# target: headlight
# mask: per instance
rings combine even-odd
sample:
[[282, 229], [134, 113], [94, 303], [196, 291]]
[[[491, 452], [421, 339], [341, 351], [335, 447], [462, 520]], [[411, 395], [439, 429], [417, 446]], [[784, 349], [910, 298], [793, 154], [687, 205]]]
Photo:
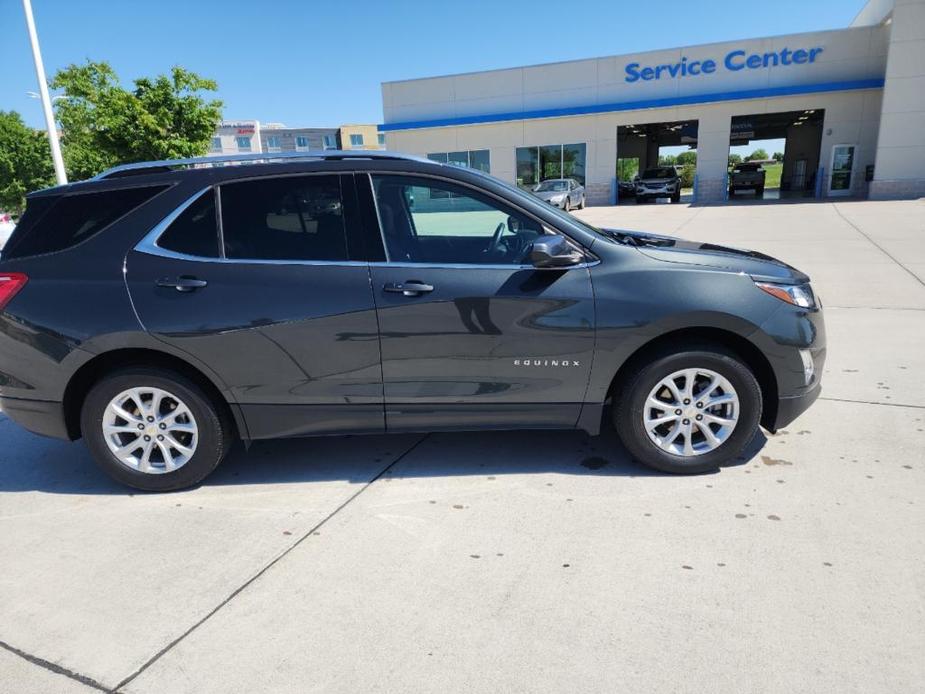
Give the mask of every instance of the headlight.
[[559, 195], [551, 197], [549, 201], [554, 204], [557, 204], [562, 203], [565, 197], [564, 195]]
[[816, 302], [814, 294], [809, 284], [797, 285], [790, 285], [761, 282], [755, 282], [756, 286], [767, 293], [781, 300], [793, 305], [804, 308], [815, 308]]

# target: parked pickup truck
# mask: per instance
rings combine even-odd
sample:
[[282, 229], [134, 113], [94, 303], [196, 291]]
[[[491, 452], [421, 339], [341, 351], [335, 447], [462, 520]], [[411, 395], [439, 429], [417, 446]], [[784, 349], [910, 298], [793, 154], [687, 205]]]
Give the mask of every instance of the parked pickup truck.
[[762, 197], [764, 192], [766, 171], [758, 163], [745, 162], [735, 165], [729, 176], [729, 197], [733, 197], [737, 191], [746, 190], [754, 190], [756, 197]]

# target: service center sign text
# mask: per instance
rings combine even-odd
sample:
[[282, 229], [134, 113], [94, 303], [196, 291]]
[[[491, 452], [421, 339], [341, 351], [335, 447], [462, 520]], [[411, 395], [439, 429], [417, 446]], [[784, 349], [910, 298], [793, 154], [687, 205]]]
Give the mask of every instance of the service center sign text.
[[636, 62], [625, 65], [626, 82], [659, 80], [663, 77], [676, 78], [715, 73], [720, 66], [729, 71], [736, 72], [746, 69], [757, 69], [782, 65], [786, 66], [814, 63], [823, 50], [823, 46], [813, 48], [792, 50], [785, 48], [779, 51], [751, 54], [739, 49], [730, 51], [719, 64], [714, 59], [698, 60], [690, 60], [684, 55], [679, 62], [649, 66], [643, 66]]

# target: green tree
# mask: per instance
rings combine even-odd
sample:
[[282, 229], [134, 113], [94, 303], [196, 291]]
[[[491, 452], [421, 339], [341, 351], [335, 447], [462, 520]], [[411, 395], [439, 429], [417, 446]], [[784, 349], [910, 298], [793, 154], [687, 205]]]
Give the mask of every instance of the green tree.
[[784, 158], [784, 154], [781, 152], [775, 152], [772, 156], [773, 159], [778, 162], [782, 162]]
[[671, 166], [675, 165], [677, 161], [677, 157], [674, 155], [659, 155], [658, 160], [658, 166]]
[[692, 188], [694, 184], [694, 179], [696, 171], [696, 166], [692, 163], [687, 163], [682, 166], [679, 176], [682, 189], [683, 188]]
[[55, 181], [50, 149], [46, 135], [25, 125], [20, 115], [14, 111], [0, 111], [0, 211], [16, 214], [21, 214], [25, 206], [25, 195], [34, 190], [54, 185]]
[[729, 166], [734, 166], [742, 162], [742, 156], [737, 153], [732, 153], [728, 155]]
[[72, 64], [56, 73], [51, 82], [52, 87], [68, 95], [56, 103], [56, 114], [63, 130], [62, 143], [66, 165], [70, 176], [76, 179], [88, 178], [115, 164], [149, 160], [191, 157], [206, 154], [215, 126], [221, 118], [221, 101], [204, 99], [203, 92], [217, 91], [217, 83], [175, 65], [168, 75], [133, 80], [134, 89], [128, 90], [122, 87], [115, 72], [107, 62], [88, 62], [82, 65]]
[[767, 153], [765, 149], [758, 148], [746, 156], [746, 161], [766, 160], [769, 158]]
[[690, 150], [681, 153], [677, 155], [676, 160], [677, 165], [695, 165], [697, 157], [696, 151]]

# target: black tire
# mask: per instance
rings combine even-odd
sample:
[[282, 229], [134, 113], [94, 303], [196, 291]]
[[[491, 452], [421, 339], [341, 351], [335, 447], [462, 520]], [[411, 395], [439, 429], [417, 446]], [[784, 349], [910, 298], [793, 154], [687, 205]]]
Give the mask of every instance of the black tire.
[[642, 204], [646, 201], [644, 197], [642, 196], [637, 195], [635, 198], [636, 204]]
[[735, 193], [735, 189], [730, 187], [728, 191], [728, 197], [730, 198], [734, 197]]
[[671, 198], [671, 202], [675, 204], [680, 203], [680, 192], [674, 194]]
[[585, 197], [583, 194], [581, 198], [578, 205], [578, 209], [580, 210], [585, 208]]
[[[214, 401], [195, 383], [181, 374], [162, 368], [128, 367], [107, 375], [94, 385], [85, 398], [81, 412], [81, 427], [84, 439], [97, 464], [111, 477], [124, 485], [145, 491], [162, 492], [182, 489], [199, 483], [214, 470], [227, 454], [233, 442], [234, 426], [224, 407]], [[159, 474], [140, 472], [119, 461], [110, 450], [103, 435], [102, 424], [105, 411], [112, 399], [124, 391], [137, 387], [152, 387], [161, 389], [176, 396], [189, 408], [198, 426], [198, 442], [192, 458], [176, 470]]]
[[572, 207], [570, 198], [567, 197], [564, 206], [564, 210], [567, 211], [571, 211]]
[[[758, 429], [762, 411], [762, 394], [755, 376], [737, 355], [719, 346], [705, 344], [686, 346], [661, 353], [639, 367], [618, 387], [619, 391], [614, 395], [613, 422], [622, 442], [634, 459], [656, 470], [676, 474], [695, 474], [714, 471], [721, 466], [736, 459], [750, 442]], [[739, 418], [728, 439], [715, 449], [701, 455], [686, 457], [672, 454], [660, 448], [650, 439], [643, 422], [644, 406], [649, 393], [664, 378], [674, 372], [686, 368], [707, 368], [720, 374], [729, 381], [739, 398]]]
[[761, 198], [764, 194], [764, 187], [759, 187], [761, 188], [757, 188], [755, 192], [757, 197]]

